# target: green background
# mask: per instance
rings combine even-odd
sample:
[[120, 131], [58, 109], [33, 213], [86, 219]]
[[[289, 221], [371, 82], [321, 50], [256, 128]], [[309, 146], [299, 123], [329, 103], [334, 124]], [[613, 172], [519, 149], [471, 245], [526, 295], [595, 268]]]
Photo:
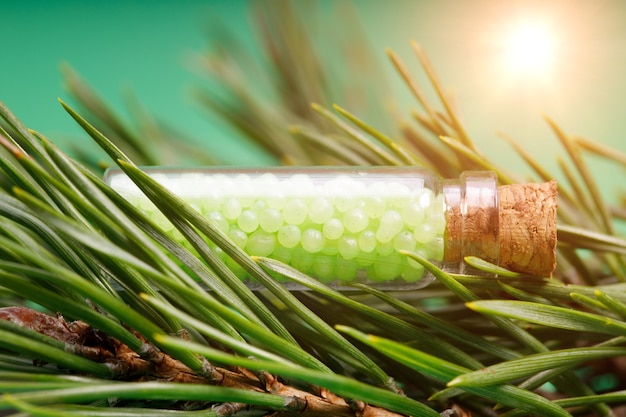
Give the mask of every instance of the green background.
[[[548, 166], [554, 163], [555, 155], [565, 155], [541, 115], [550, 115], [569, 133], [583, 136], [626, 151], [626, 94], [626, 1], [497, 1], [493, 0], [389, 1], [364, 0], [352, 2], [366, 33], [366, 38], [388, 76], [390, 90], [404, 115], [417, 106], [386, 59], [385, 48], [389, 47], [400, 55], [423, 84], [427, 84], [410, 49], [409, 40], [414, 39], [424, 47], [444, 83], [455, 95], [469, 133], [491, 156], [508, 158], [513, 152], [495, 135], [499, 129], [514, 137]], [[218, 18], [253, 49], [255, 35], [250, 23], [249, 1], [236, 0], [184, 1], [68, 1], [0, 1], [0, 38], [2, 42], [0, 61], [0, 98], [30, 127], [40, 131], [62, 144], [69, 140], [79, 143], [88, 140], [57, 103], [57, 97], [67, 98], [58, 68], [61, 62], [67, 62], [123, 115], [122, 96], [125, 90], [131, 89], [147, 108], [193, 136], [205, 141], [219, 158], [230, 164], [250, 165], [271, 164], [272, 160], [251, 148], [218, 123], [207, 118], [189, 96], [190, 87], [203, 81], [190, 69], [191, 55], [205, 48], [207, 27]], [[546, 20], [558, 36], [552, 71], [548, 78], [542, 80], [508, 75], [501, 65], [503, 51], [500, 42], [517, 20], [530, 18]], [[620, 185], [623, 172], [603, 163], [593, 167], [611, 188]], [[318, 1], [328, 24], [336, 31], [342, 20], [332, 17], [339, 1]], [[526, 169], [516, 157], [510, 157], [513, 168]]]

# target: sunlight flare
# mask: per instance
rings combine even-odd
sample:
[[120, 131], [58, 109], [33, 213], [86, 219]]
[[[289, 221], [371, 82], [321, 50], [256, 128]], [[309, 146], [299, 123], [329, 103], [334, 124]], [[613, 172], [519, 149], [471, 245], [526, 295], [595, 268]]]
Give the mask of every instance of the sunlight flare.
[[548, 27], [536, 22], [527, 22], [518, 26], [509, 36], [507, 41], [508, 59], [508, 64], [512, 71], [520, 73], [533, 73], [539, 75], [544, 75], [549, 72], [555, 51], [555, 43], [554, 34], [550, 31]]

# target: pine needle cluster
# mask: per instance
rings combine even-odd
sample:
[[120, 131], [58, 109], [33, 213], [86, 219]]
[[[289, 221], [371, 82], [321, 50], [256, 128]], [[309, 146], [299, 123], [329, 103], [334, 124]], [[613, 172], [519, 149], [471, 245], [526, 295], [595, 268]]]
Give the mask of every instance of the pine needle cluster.
[[[470, 257], [466, 261], [487, 275], [450, 274], [414, 253], [406, 254], [424, 266], [435, 279], [427, 288], [396, 293], [357, 283], [352, 291], [340, 292], [276, 260], [249, 256], [192, 206], [148, 176], [140, 166], [167, 162], [158, 155], [180, 154], [195, 164], [219, 164], [206, 152], [180, 140], [176, 133], [137, 106], [133, 123], [123, 122], [73, 71], [65, 69], [65, 78], [77, 106], [60, 103], [96, 144], [138, 185], [184, 238], [184, 246], [103, 182], [100, 161], [76, 152], [71, 157], [43, 135], [24, 126], [8, 108], [0, 103], [0, 387], [0, 408], [16, 416], [229, 416], [244, 415], [273, 416], [600, 416], [623, 415], [626, 396], [626, 291], [624, 258], [626, 241], [616, 233], [616, 223], [624, 219], [624, 208], [608, 206], [583, 156], [590, 153], [626, 167], [626, 155], [590, 141], [570, 136], [551, 119], [545, 121], [565, 150], [560, 166], [566, 181], [559, 183], [558, 267], [553, 277], [525, 276]], [[201, 58], [213, 86], [195, 92], [199, 101], [286, 165], [322, 164], [423, 166], [443, 177], [454, 177], [464, 170], [493, 170], [503, 185], [523, 180], [499, 161], [489, 160], [470, 136], [426, 54], [415, 41], [410, 45], [438, 100], [429, 102], [411, 67], [391, 50], [387, 55], [420, 107], [387, 134], [372, 126], [390, 126], [397, 116], [388, 111], [362, 109], [353, 97], [364, 83], [351, 90], [336, 84], [291, 2], [277, 1], [275, 8], [257, 10], [260, 42], [266, 52], [266, 72], [274, 95], [271, 107], [249, 87], [256, 81], [245, 72], [247, 56], [229, 43]], [[502, 135], [516, 154], [529, 164], [533, 181], [547, 181], [553, 178], [516, 139]], [[241, 282], [216, 248], [263, 286], [255, 292]], [[352, 47], [348, 62], [369, 62], [368, 49]], [[296, 282], [307, 290], [289, 291], [282, 282]]]

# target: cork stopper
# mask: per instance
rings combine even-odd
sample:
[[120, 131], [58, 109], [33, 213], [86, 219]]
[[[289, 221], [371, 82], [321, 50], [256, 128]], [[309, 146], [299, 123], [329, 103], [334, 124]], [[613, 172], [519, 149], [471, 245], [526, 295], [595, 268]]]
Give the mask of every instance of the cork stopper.
[[537, 184], [518, 184], [499, 187], [499, 216], [500, 266], [518, 272], [544, 277], [550, 277], [556, 266], [556, 246], [557, 240], [556, 221], [557, 199], [557, 182], [553, 180], [547, 183]]
[[556, 228], [557, 190], [556, 181], [539, 184], [516, 184], [497, 187], [495, 177], [486, 173], [468, 173], [459, 183], [444, 185], [443, 190], [447, 208], [446, 217], [447, 222], [444, 241], [444, 266], [464, 272], [463, 258], [467, 256], [475, 256], [516, 272], [543, 277], [551, 277], [556, 265]]

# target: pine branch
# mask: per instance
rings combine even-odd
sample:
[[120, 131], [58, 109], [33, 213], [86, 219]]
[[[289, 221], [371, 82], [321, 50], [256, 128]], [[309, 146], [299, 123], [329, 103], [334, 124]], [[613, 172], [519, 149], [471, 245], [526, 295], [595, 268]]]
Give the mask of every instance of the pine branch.
[[[282, 396], [285, 400], [285, 406], [276, 410], [275, 416], [287, 415], [307, 417], [325, 415], [343, 417], [366, 416], [374, 417], [399, 416], [398, 414], [360, 402], [349, 403], [325, 389], [312, 387], [311, 391], [306, 391], [284, 383], [274, 376], [267, 373], [255, 374], [243, 368], [237, 367], [230, 369], [214, 366], [204, 361], [200, 372], [194, 371], [178, 360], [152, 346], [150, 357], [143, 357], [120, 341], [103, 333], [80, 321], [67, 321], [61, 316], [53, 317], [25, 307], [0, 307], [0, 319], [19, 326], [23, 329], [29, 329], [49, 338], [63, 343], [64, 350], [70, 354], [76, 355], [107, 366], [116, 380], [131, 382], [140, 382], [153, 381], [167, 383], [204, 384]], [[234, 415], [243, 408], [250, 408], [245, 403], [222, 403], [214, 408], [218, 416], [227, 416]]]

